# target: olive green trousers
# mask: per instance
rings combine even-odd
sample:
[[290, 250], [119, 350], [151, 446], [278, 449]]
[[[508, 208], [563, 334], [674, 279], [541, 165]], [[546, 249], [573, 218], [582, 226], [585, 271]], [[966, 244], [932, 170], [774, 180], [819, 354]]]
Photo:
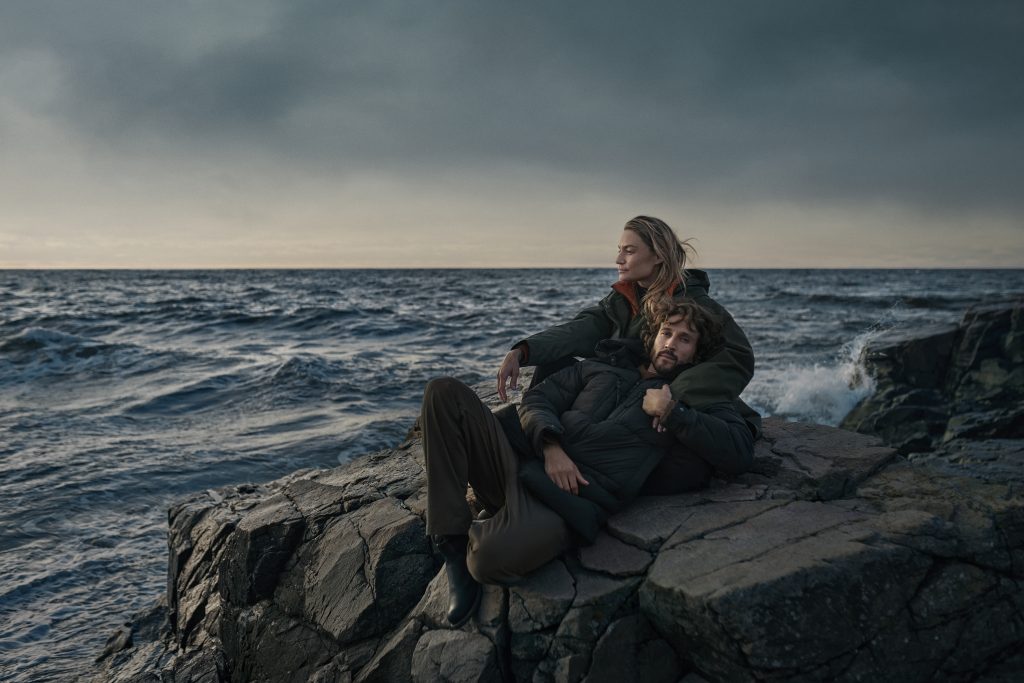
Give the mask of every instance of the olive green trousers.
[[[441, 378], [430, 381], [425, 390], [421, 414], [427, 483], [427, 533], [433, 535], [468, 535], [467, 564], [472, 575], [481, 583], [510, 584], [564, 552], [570, 545], [570, 532], [562, 518], [527, 492], [517, 477], [518, 459], [497, 419], [468, 386], [453, 378]], [[472, 487], [477, 498], [493, 515], [486, 520], [474, 521], [466, 498], [467, 484]]]

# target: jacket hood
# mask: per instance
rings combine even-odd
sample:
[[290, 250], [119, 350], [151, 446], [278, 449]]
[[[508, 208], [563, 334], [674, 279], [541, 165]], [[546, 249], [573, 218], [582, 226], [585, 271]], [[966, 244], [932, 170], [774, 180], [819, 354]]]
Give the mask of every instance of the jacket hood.
[[705, 271], [700, 269], [686, 269], [686, 281], [685, 281], [687, 296], [692, 298], [701, 295], [708, 295], [710, 292], [710, 281], [709, 277]]
[[606, 339], [598, 342], [595, 348], [595, 355], [597, 359], [616, 367], [635, 369], [642, 364], [648, 362], [648, 357], [640, 340], [632, 338], [619, 338], [617, 339]]

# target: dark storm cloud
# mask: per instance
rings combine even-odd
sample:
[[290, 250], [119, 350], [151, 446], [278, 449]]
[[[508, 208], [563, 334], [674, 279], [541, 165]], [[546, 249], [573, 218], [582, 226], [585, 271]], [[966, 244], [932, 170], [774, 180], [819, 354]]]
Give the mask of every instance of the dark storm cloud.
[[86, 136], [126, 150], [140, 137], [203, 154], [255, 149], [271, 158], [337, 169], [481, 168], [513, 164], [589, 173], [620, 188], [635, 187], [693, 197], [839, 202], [892, 201], [923, 209], [979, 209], [1018, 214], [1024, 209], [1019, 186], [1024, 175], [1024, 10], [1018, 2], [493, 3], [469, 2], [294, 3], [22, 3], [0, 9], [2, 58], [11, 61], [28, 49], [50, 50], [64, 69], [66, 89], [53, 111]]

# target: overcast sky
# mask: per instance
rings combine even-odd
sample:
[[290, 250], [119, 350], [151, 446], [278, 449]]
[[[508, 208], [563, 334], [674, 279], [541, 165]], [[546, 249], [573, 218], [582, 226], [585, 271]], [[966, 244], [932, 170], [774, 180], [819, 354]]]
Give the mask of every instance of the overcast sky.
[[1024, 2], [568, 2], [356, 2], [295, 0], [62, 2], [4, 0], [0, 13], [0, 267], [471, 266], [610, 266], [622, 224], [636, 213], [659, 215], [695, 244], [707, 267], [1024, 266]]

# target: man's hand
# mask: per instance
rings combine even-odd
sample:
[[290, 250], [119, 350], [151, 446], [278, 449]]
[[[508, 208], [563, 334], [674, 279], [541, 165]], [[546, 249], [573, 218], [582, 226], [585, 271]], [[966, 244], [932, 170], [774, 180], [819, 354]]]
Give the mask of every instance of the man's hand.
[[544, 445], [545, 471], [555, 484], [563, 490], [578, 496], [579, 486], [590, 484], [582, 476], [577, 466], [558, 443], [549, 443]]
[[661, 423], [675, 407], [676, 403], [671, 397], [670, 387], [667, 384], [658, 389], [648, 389], [645, 393], [643, 401], [642, 408], [646, 414], [653, 417], [652, 424], [652, 428], [660, 432], [664, 432], [665, 430]]
[[502, 402], [507, 402], [506, 387], [506, 381], [510, 380], [509, 388], [514, 389], [518, 389], [518, 379], [520, 370], [521, 354], [521, 349], [512, 349], [506, 355], [499, 368], [497, 375], [497, 392]]

